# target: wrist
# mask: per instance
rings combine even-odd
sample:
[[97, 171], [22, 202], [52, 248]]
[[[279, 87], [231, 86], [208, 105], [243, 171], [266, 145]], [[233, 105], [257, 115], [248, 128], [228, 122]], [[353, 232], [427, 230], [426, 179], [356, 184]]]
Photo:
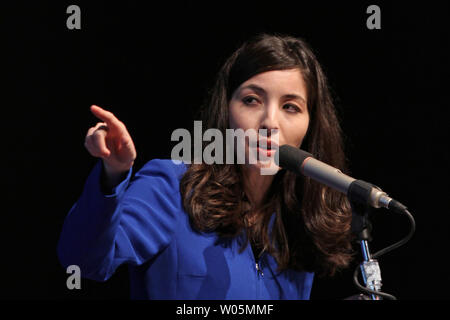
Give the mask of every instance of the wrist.
[[128, 172], [133, 165], [134, 161], [126, 165], [110, 165], [108, 162], [104, 161], [103, 160], [103, 165], [106, 175], [111, 177], [115, 177], [120, 176]]
[[108, 193], [115, 187], [124, 179], [125, 179], [129, 171], [132, 166], [132, 163], [128, 166], [123, 166], [119, 167], [115, 166], [113, 167], [104, 161], [103, 162], [103, 170], [104, 178], [102, 179], [103, 183], [103, 186], [107, 191], [108, 189]]

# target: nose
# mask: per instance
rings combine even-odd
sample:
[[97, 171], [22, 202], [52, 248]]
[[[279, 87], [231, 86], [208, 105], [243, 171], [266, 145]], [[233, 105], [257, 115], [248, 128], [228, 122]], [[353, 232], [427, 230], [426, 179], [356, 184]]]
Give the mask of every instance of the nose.
[[270, 137], [273, 134], [277, 133], [279, 129], [279, 112], [278, 107], [276, 104], [272, 103], [267, 105], [266, 106], [261, 120], [260, 129], [267, 129], [265, 130], [261, 130], [260, 134], [264, 136]]

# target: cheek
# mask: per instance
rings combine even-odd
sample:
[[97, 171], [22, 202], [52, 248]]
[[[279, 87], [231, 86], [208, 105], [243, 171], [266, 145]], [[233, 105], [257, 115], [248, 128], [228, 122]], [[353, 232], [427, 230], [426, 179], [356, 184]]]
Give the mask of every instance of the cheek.
[[232, 103], [230, 103], [229, 110], [229, 124], [231, 129], [236, 129], [240, 128], [244, 130], [248, 130], [247, 129], [252, 127], [252, 122], [251, 124], [252, 119], [248, 115], [243, 112], [243, 109], [236, 105]]
[[298, 147], [300, 147], [304, 138], [306, 135], [308, 128], [309, 123], [309, 119], [304, 119], [301, 121], [299, 121], [294, 124], [287, 130], [285, 130], [285, 136], [284, 134], [285, 143], [288, 144]]
[[230, 103], [228, 110], [229, 112], [229, 127], [232, 129], [238, 128], [237, 127], [236, 107], [232, 104], [234, 103]]

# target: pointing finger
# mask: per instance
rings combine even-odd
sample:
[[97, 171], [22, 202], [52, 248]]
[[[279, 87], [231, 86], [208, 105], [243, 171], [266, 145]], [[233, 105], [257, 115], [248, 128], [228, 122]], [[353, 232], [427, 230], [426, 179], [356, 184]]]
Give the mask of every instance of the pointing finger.
[[121, 123], [114, 115], [114, 114], [95, 105], [92, 105], [90, 109], [91, 109], [91, 111], [96, 117], [105, 122], [110, 126], [120, 127], [120, 123]]

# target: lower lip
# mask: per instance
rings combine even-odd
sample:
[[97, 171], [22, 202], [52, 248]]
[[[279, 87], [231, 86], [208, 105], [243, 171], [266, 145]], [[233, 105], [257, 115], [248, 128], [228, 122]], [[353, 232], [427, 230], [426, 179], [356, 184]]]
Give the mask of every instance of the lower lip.
[[265, 149], [257, 147], [258, 154], [259, 153], [266, 154], [266, 156], [270, 157], [275, 154], [275, 151], [277, 150], [271, 149]]

